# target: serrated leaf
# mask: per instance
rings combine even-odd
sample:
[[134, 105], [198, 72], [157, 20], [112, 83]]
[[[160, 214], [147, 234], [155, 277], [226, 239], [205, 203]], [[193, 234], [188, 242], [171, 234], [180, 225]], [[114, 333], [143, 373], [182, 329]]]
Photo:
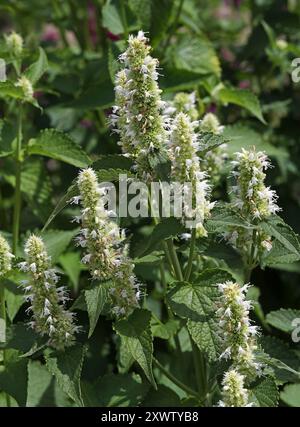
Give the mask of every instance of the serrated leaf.
[[300, 310], [290, 309], [285, 309], [281, 308], [280, 310], [272, 311], [266, 315], [266, 322], [275, 328], [280, 330], [284, 332], [290, 333], [294, 330], [296, 326], [293, 322], [296, 319], [300, 319]]
[[208, 132], [204, 132], [199, 134], [199, 144], [198, 153], [202, 156], [203, 156], [208, 152], [219, 146], [223, 144], [227, 144], [229, 141], [222, 136], [224, 135], [218, 135]]
[[280, 399], [286, 404], [291, 407], [300, 407], [300, 384], [288, 384], [290, 385], [286, 385], [280, 395]]
[[275, 337], [271, 336], [264, 336], [259, 340], [264, 350], [274, 361], [271, 365], [274, 369], [276, 377], [276, 381], [281, 384], [283, 384], [286, 382], [291, 382], [298, 378], [294, 373], [286, 369], [283, 369], [283, 365], [278, 367], [277, 368], [275, 360], [277, 360], [289, 367], [293, 370], [297, 372], [300, 368], [300, 360], [297, 355], [286, 343]]
[[192, 37], [189, 35], [182, 35], [170, 48], [168, 54], [170, 63], [178, 70], [182, 70], [191, 72], [195, 74], [205, 75], [208, 74], [213, 74], [218, 77], [220, 77], [221, 70], [218, 58], [213, 47], [209, 41], [201, 37]]
[[71, 230], [67, 231], [61, 230], [51, 230], [41, 233], [46, 246], [48, 254], [50, 255], [53, 263], [57, 261], [59, 257], [66, 249], [77, 232], [77, 230]]
[[131, 354], [128, 349], [126, 341], [125, 341], [121, 338], [123, 337], [117, 336], [118, 340], [117, 341], [117, 358], [118, 372], [122, 374], [127, 373], [133, 364], [134, 360]]
[[250, 400], [255, 402], [257, 406], [264, 407], [273, 407], [277, 406], [279, 395], [277, 387], [275, 382], [272, 378], [268, 377], [266, 378], [262, 378], [258, 380], [250, 392]]
[[176, 282], [167, 295], [167, 301], [174, 312], [181, 317], [189, 319], [198, 322], [206, 321], [214, 316], [215, 310], [216, 309], [215, 302], [220, 298], [220, 293], [217, 285], [233, 278], [227, 271], [220, 269], [209, 269], [198, 275], [194, 282], [195, 283], [181, 282]]
[[[52, 184], [44, 164], [40, 159], [29, 159], [23, 163], [22, 170], [21, 190], [25, 199], [30, 205], [32, 211], [43, 221], [49, 213], [49, 207], [51, 206]], [[15, 176], [11, 174], [4, 174], [5, 179], [14, 187], [15, 185]]]
[[40, 47], [39, 48], [39, 55], [37, 61], [30, 65], [24, 73], [26, 77], [30, 80], [33, 85], [35, 85], [45, 72], [47, 71], [48, 67], [48, 62], [46, 54], [44, 50]]
[[263, 257], [262, 262], [263, 266], [275, 264], [280, 263], [289, 263], [297, 261], [300, 259], [300, 243], [298, 235], [295, 234], [291, 227], [286, 224], [281, 218], [276, 215], [274, 215], [267, 220], [263, 221], [258, 225], [262, 229], [275, 240], [271, 251]]
[[255, 94], [250, 91], [245, 89], [229, 88], [221, 88], [217, 93], [217, 98], [225, 104], [232, 103], [240, 106], [246, 109], [251, 113], [263, 123], [266, 123], [263, 117], [260, 104], [258, 99]]
[[140, 377], [134, 374], [108, 374], [101, 378], [94, 384], [83, 382], [82, 389], [83, 399], [86, 407], [129, 407], [138, 406], [149, 389], [149, 384], [143, 384]]
[[80, 168], [85, 168], [92, 162], [88, 156], [76, 142], [68, 135], [60, 131], [53, 129], [46, 129], [40, 132], [38, 137], [29, 141], [27, 150], [29, 155], [40, 155], [56, 159]]
[[97, 283], [92, 285], [90, 289], [85, 290], [84, 293], [89, 319], [90, 325], [88, 337], [89, 339], [93, 333], [97, 323], [100, 315], [107, 301], [108, 297], [108, 292], [107, 285], [110, 285], [106, 283]]
[[187, 323], [187, 327], [190, 334], [193, 340], [199, 348], [201, 352], [207, 354], [208, 358], [212, 361], [218, 360], [218, 358], [221, 353], [222, 348], [221, 333], [222, 332], [219, 327], [218, 322], [212, 318], [202, 322], [196, 322], [189, 319]]
[[117, 322], [115, 326], [116, 331], [121, 338], [134, 359], [141, 367], [151, 384], [156, 388], [156, 384], [154, 379], [152, 370], [153, 348], [153, 340], [150, 326], [151, 312], [144, 309], [136, 309], [128, 318]]
[[81, 386], [80, 381], [82, 368], [86, 350], [86, 348], [78, 345], [66, 350], [62, 353], [47, 355], [46, 358], [46, 365], [51, 374], [55, 376], [60, 387], [78, 406], [83, 406], [83, 402], [81, 394]]
[[216, 360], [219, 354], [221, 349], [220, 332], [217, 321], [215, 320], [216, 304], [220, 297], [220, 293], [217, 285], [228, 280], [232, 280], [232, 276], [224, 270], [218, 269], [206, 270], [197, 276], [195, 283], [179, 282], [167, 293], [167, 300], [172, 310], [179, 316], [188, 319], [187, 326], [192, 338], [201, 351], [206, 353], [210, 360]]
[[240, 214], [236, 212], [236, 210], [231, 209], [230, 206], [224, 204], [220, 204], [215, 208], [213, 210], [211, 216], [206, 222], [206, 228], [208, 232], [216, 233], [222, 233], [229, 230], [232, 230], [232, 228], [243, 227], [241, 228], [253, 229], [253, 226], [245, 221]]

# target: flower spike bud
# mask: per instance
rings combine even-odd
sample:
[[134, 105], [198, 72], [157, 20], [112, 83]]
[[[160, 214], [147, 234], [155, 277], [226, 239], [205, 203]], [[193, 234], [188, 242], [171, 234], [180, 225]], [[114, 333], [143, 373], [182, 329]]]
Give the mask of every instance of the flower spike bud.
[[102, 193], [99, 186], [95, 172], [90, 168], [80, 171], [77, 182], [80, 193], [79, 199], [82, 207], [80, 219], [81, 221], [81, 230], [77, 239], [78, 245], [84, 248], [84, 255], [81, 261], [88, 266], [91, 275], [94, 280], [99, 280], [103, 281], [112, 280], [113, 284], [109, 290], [111, 302], [111, 312], [114, 317], [126, 317], [138, 306], [140, 295], [139, 285], [133, 271], [134, 265], [128, 255], [128, 246], [124, 243], [125, 235], [114, 220], [111, 219], [111, 214], [105, 208], [101, 196]]
[[236, 194], [236, 198], [235, 205], [246, 218], [254, 220], [259, 219], [264, 219], [279, 211], [280, 209], [276, 203], [278, 198], [275, 191], [265, 186], [264, 182], [266, 175], [264, 171], [270, 167], [270, 163], [265, 153], [260, 151], [256, 152], [255, 148], [248, 150], [242, 149], [241, 152], [236, 153], [236, 160], [232, 162], [235, 169], [233, 173], [237, 181], [237, 186], [233, 190]]
[[224, 407], [250, 407], [254, 404], [249, 403], [249, 399], [248, 390], [244, 386], [244, 381], [245, 377], [234, 369], [230, 369], [229, 371], [225, 373], [222, 384], [222, 398], [223, 400], [219, 402], [219, 406]]
[[12, 268], [12, 260], [15, 256], [11, 253], [11, 249], [8, 243], [4, 237], [0, 234], [0, 278], [6, 275]]
[[[205, 155], [201, 157], [201, 167], [203, 171], [206, 171], [210, 178], [210, 180], [213, 185], [217, 185], [220, 181], [222, 169], [227, 158], [226, 148], [227, 150], [227, 144], [224, 143], [209, 151]], [[200, 124], [200, 131], [205, 132], [210, 132], [216, 135], [222, 134], [224, 127], [220, 125], [218, 118], [212, 113], [207, 113], [203, 118]]]
[[24, 76], [21, 76], [15, 84], [16, 87], [20, 87], [22, 90], [24, 97], [24, 98], [26, 101], [30, 101], [33, 99], [33, 95], [34, 93], [32, 84], [28, 78]]
[[32, 303], [28, 311], [33, 312], [31, 324], [34, 329], [43, 336], [49, 336], [49, 345], [59, 350], [61, 350], [74, 344], [74, 334], [80, 329], [74, 325], [73, 320], [74, 314], [64, 308], [64, 303], [67, 298], [66, 294], [62, 288], [56, 289], [56, 283], [60, 280], [51, 265], [51, 260], [47, 253], [43, 240], [35, 235], [31, 235], [26, 242], [25, 247], [26, 261], [19, 265], [21, 271], [26, 271], [30, 278], [29, 283], [26, 287], [25, 292], [30, 292], [26, 297]]
[[181, 112], [187, 114], [192, 121], [196, 121], [199, 117], [199, 113], [197, 109], [196, 100], [196, 96], [195, 92], [189, 93], [184, 92], [180, 92], [175, 95], [173, 100], [166, 103], [163, 113], [168, 117], [173, 117], [177, 114]]
[[131, 157], [135, 161], [138, 174], [144, 177], [152, 174], [153, 170], [153, 164], [152, 157], [166, 158], [166, 152], [165, 145], [167, 141], [167, 132], [162, 113], [164, 105], [160, 97], [161, 90], [159, 89], [157, 81], [158, 77], [158, 60], [150, 56], [150, 47], [147, 43], [148, 41], [143, 32], [141, 30], [136, 37], [129, 35], [127, 51], [120, 55], [120, 60], [123, 65], [123, 69], [117, 74], [115, 84], [116, 104], [113, 108], [111, 118], [112, 126], [119, 135], [120, 139], [120, 143], [124, 155]]
[[220, 125], [219, 121], [217, 117], [217, 116], [212, 113], [207, 113], [203, 118], [201, 121], [200, 126], [200, 130], [203, 132], [210, 132], [214, 134], [218, 134], [222, 133], [224, 127]]
[[23, 40], [21, 36], [15, 32], [13, 32], [9, 35], [5, 36], [6, 45], [13, 57], [18, 57], [22, 54], [23, 50]]
[[172, 124], [171, 130], [169, 154], [172, 162], [172, 167], [171, 174], [173, 181], [178, 182], [185, 188], [188, 188], [186, 183], [192, 184], [189, 188], [192, 193], [193, 210], [189, 214], [197, 219], [196, 231], [198, 237], [202, 237], [208, 235], [203, 225], [205, 219], [209, 217], [212, 208], [214, 204], [209, 202], [210, 189], [206, 179], [206, 175], [200, 170], [200, 162], [197, 154], [198, 146], [198, 141], [197, 136], [194, 130], [194, 124], [187, 115], [183, 113], [179, 113], [175, 118]]
[[258, 327], [250, 325], [249, 312], [252, 304], [244, 297], [249, 286], [245, 285], [242, 287], [235, 283], [229, 281], [218, 285], [222, 296], [219, 309], [217, 313], [220, 317], [219, 325], [223, 333], [223, 352], [219, 358], [230, 359], [239, 371], [252, 372], [256, 375], [261, 373], [261, 364], [256, 362], [255, 357], [255, 352], [257, 348], [256, 336], [258, 335]]

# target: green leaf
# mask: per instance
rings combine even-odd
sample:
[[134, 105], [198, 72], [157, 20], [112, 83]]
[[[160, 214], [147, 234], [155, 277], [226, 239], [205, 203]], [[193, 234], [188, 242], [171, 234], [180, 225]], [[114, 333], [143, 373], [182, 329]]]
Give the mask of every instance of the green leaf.
[[279, 395], [277, 387], [275, 382], [271, 377], [263, 378], [258, 380], [252, 389], [251, 388], [250, 397], [251, 401], [254, 401], [257, 406], [264, 407], [273, 407], [277, 406]]
[[68, 204], [71, 199], [78, 194], [79, 191], [76, 184], [72, 184], [68, 189], [65, 195], [61, 198], [48, 218], [43, 228], [43, 232], [44, 232], [55, 218]]
[[107, 70], [107, 79], [103, 81], [95, 83], [93, 81], [84, 92], [79, 95], [79, 97], [67, 104], [63, 104], [65, 108], [69, 108], [76, 109], [84, 111], [87, 110], [91, 110], [95, 108], [101, 108], [103, 109], [111, 107], [113, 104], [115, 99], [114, 94], [114, 90], [111, 79], [109, 74], [109, 70]]
[[34, 86], [42, 76], [47, 70], [48, 68], [48, 62], [46, 54], [44, 50], [40, 47], [39, 48], [39, 55], [37, 61], [30, 65], [27, 69], [24, 74], [31, 82]]
[[263, 266], [271, 266], [278, 263], [289, 263], [297, 261], [300, 259], [300, 247], [299, 236], [295, 234], [291, 227], [286, 224], [279, 216], [275, 215], [266, 220], [260, 223], [259, 226], [269, 235], [274, 238], [272, 250], [262, 259]]
[[[294, 350], [290, 349], [288, 345], [284, 342], [277, 338], [272, 336], [264, 336], [260, 338], [260, 342], [262, 345], [264, 351], [271, 357], [272, 361], [270, 364], [273, 368], [275, 372], [276, 378], [276, 383], [283, 384], [287, 382], [292, 382], [298, 379], [294, 372], [290, 371], [292, 370], [298, 372], [300, 368], [300, 360]], [[291, 368], [291, 370], [285, 369], [287, 367]], [[276, 361], [280, 362], [279, 365]]]
[[179, 316], [188, 320], [187, 325], [189, 332], [194, 341], [201, 351], [206, 353], [210, 360], [216, 360], [221, 350], [220, 332], [217, 320], [215, 319], [216, 303], [219, 299], [220, 293], [217, 285], [228, 280], [232, 280], [232, 276], [227, 271], [220, 269], [210, 269], [203, 272], [195, 278], [195, 283], [177, 282], [173, 288], [167, 293], [167, 300], [172, 310]]
[[111, 154], [107, 155], [102, 155], [98, 156], [91, 166], [94, 170], [115, 169], [128, 170], [128, 171], [132, 168], [133, 164], [133, 161], [129, 158], [122, 155], [116, 154]]
[[170, 48], [168, 54], [170, 63], [178, 70], [188, 71], [193, 73], [202, 75], [213, 74], [218, 77], [220, 77], [221, 71], [219, 61], [214, 49], [209, 41], [203, 38], [197, 37], [192, 37], [188, 35], [182, 35]]
[[148, 30], [151, 22], [151, 13], [152, 1], [146, 0], [128, 0], [128, 4], [130, 8], [137, 18], [139, 22], [139, 26], [145, 30]]
[[12, 82], [11, 81], [8, 81], [4, 82], [0, 82], [0, 97], [9, 97], [17, 99], [23, 99], [24, 95], [22, 90], [21, 87], [17, 86]]
[[84, 168], [88, 166], [91, 161], [88, 156], [76, 142], [68, 135], [54, 129], [46, 129], [41, 131], [38, 137], [29, 141], [28, 146], [28, 154], [33, 155], [40, 155], [56, 159], [80, 168]]
[[[30, 205], [32, 212], [44, 221], [49, 213], [49, 207], [51, 206], [52, 184], [44, 164], [41, 160], [36, 158], [37, 159], [29, 159], [23, 163], [22, 170], [21, 190], [25, 199]], [[5, 179], [14, 187], [15, 185], [15, 175], [5, 175]]]
[[258, 99], [255, 94], [250, 91], [245, 89], [229, 88], [221, 88], [217, 93], [217, 98], [226, 105], [226, 104], [230, 103], [235, 104], [242, 107], [246, 109], [263, 123], [266, 123], [263, 117], [260, 104]]
[[122, 374], [127, 373], [133, 364], [134, 360], [131, 354], [128, 349], [126, 341], [124, 341], [121, 337], [117, 336], [117, 346], [116, 344], [117, 350], [117, 358], [118, 372]]
[[172, 390], [164, 385], [160, 384], [159, 386], [158, 384], [158, 389], [156, 390], [151, 389], [147, 395], [144, 401], [142, 406], [149, 407], [179, 407], [181, 406], [181, 402], [179, 396]]
[[98, 321], [99, 316], [103, 309], [108, 298], [108, 294], [107, 283], [99, 283], [93, 284], [90, 289], [84, 291], [85, 298], [89, 319], [90, 325], [88, 337], [90, 338], [93, 333], [95, 328]]
[[196, 322], [188, 319], [187, 323], [187, 327], [190, 334], [193, 340], [196, 344], [200, 350], [200, 351], [208, 355], [209, 360], [214, 361], [218, 360], [218, 358], [222, 351], [222, 345], [221, 336], [222, 332], [219, 326], [217, 321], [211, 318], [203, 322]]
[[160, 320], [156, 318], [152, 318], [151, 323], [151, 330], [154, 337], [156, 337], [167, 340], [169, 339], [177, 333], [180, 327], [180, 323], [178, 320], [172, 319], [169, 320], [165, 323], [161, 322]]
[[29, 360], [28, 365], [28, 377], [27, 400], [26, 407], [47, 406], [55, 406], [55, 402], [51, 393], [50, 387], [52, 382], [53, 377], [47, 369], [45, 365], [42, 365], [40, 361], [35, 361]]
[[51, 374], [55, 376], [60, 387], [78, 406], [83, 406], [83, 402], [81, 394], [81, 387], [80, 380], [83, 363], [86, 351], [86, 348], [78, 345], [68, 349], [62, 353], [47, 355], [46, 358], [46, 365]]
[[6, 334], [6, 343], [1, 343], [0, 348], [13, 349], [17, 350], [23, 353], [28, 352], [35, 344], [38, 338], [38, 336], [33, 330], [28, 328], [28, 326], [22, 323], [11, 324], [7, 329]]
[[280, 399], [286, 404], [291, 407], [300, 407], [300, 384], [288, 384], [290, 385], [286, 385], [280, 395]]
[[139, 406], [144, 396], [147, 392], [149, 388], [148, 384], [143, 384], [140, 377], [135, 374], [108, 374], [101, 378], [94, 384], [83, 382], [82, 386], [83, 390], [82, 393], [85, 406], [92, 407], [132, 407]]
[[224, 138], [223, 135], [218, 135], [208, 132], [204, 132], [206, 133], [200, 133], [199, 136], [199, 145], [198, 154], [200, 154], [200, 156], [205, 156], [206, 153], [223, 144], [228, 144], [229, 140]]
[[6, 369], [4, 372], [0, 372], [0, 389], [12, 396], [17, 402], [21, 406], [25, 406], [26, 404], [28, 375], [27, 374], [27, 365], [28, 361], [23, 359], [24, 360], [12, 361], [6, 364]]
[[81, 257], [79, 252], [67, 252], [69, 253], [62, 254], [59, 258], [59, 262], [67, 275], [68, 275], [70, 280], [76, 291], [78, 290], [79, 281], [80, 273], [83, 268], [83, 266], [80, 260]]
[[229, 126], [225, 126], [222, 135], [230, 140], [226, 150], [230, 156], [244, 148], [248, 150], [254, 146], [257, 150], [261, 150], [266, 151], [267, 155], [275, 158], [280, 168], [282, 174], [287, 180], [287, 174], [288, 170], [287, 166], [289, 163], [289, 152], [285, 147], [281, 146], [276, 146], [267, 141], [265, 137], [263, 138], [261, 134], [253, 129], [240, 124], [236, 124]]
[[151, 234], [147, 244], [146, 248], [140, 255], [145, 256], [153, 252], [162, 241], [168, 238], [173, 237], [180, 233], [184, 232], [184, 227], [178, 219], [170, 217], [163, 220], [158, 224], [154, 228]]
[[285, 309], [281, 308], [280, 310], [272, 311], [266, 315], [266, 322], [275, 328], [287, 333], [291, 333], [295, 328], [297, 326], [292, 324], [295, 319], [300, 319], [300, 310], [290, 309]]
[[220, 295], [217, 285], [233, 278], [227, 271], [220, 269], [209, 269], [198, 275], [194, 282], [195, 283], [181, 282], [175, 282], [175, 284], [167, 295], [167, 301], [174, 312], [180, 317], [190, 319], [196, 322], [203, 322], [213, 317], [216, 309], [215, 302], [219, 299]]
[[49, 255], [50, 255], [53, 263], [56, 263], [61, 254], [65, 251], [73, 238], [77, 234], [77, 230], [64, 231], [62, 230], [48, 230], [50, 231], [43, 232], [42, 235], [44, 241]]
[[242, 227], [243, 228], [251, 229], [254, 227], [243, 219], [241, 215], [229, 206], [224, 204], [220, 204], [215, 208], [213, 209], [211, 217], [206, 221], [206, 228], [208, 232], [215, 233], [222, 233], [228, 231], [232, 231], [232, 228]]
[[151, 384], [156, 388], [156, 384], [153, 375], [152, 369], [153, 347], [153, 340], [150, 326], [151, 312], [143, 309], [136, 309], [128, 318], [117, 322], [115, 326], [116, 331], [123, 341], [124, 344], [135, 361], [140, 365]]
[[170, 2], [169, 0], [151, 0], [151, 17], [150, 36], [152, 46], [156, 47], [161, 39], [161, 38], [166, 36], [166, 30], [167, 30], [174, 7], [174, 2]]
[[15, 132], [11, 124], [6, 121], [2, 119], [0, 119], [0, 158], [2, 157], [6, 157], [11, 155], [13, 151], [12, 146], [12, 141], [14, 140], [15, 136]]
[[107, 0], [105, 4], [102, 9], [102, 23], [103, 27], [107, 28], [110, 32], [116, 35], [121, 34], [125, 31], [124, 30], [121, 18], [119, 14], [119, 8], [118, 8], [113, 4], [112, 4], [111, 0]]
[[20, 289], [20, 283], [23, 278], [24, 280], [24, 275], [20, 273], [16, 272], [17, 273], [10, 274], [9, 279], [5, 280], [3, 283], [5, 290], [5, 298], [7, 311], [7, 315], [12, 323], [20, 308], [24, 304], [25, 300], [24, 297], [24, 293], [22, 289]]
[[73, 406], [74, 404], [59, 387], [56, 380], [47, 369], [46, 365], [37, 360], [29, 360], [28, 365], [28, 376], [27, 399], [26, 407], [60, 407]]

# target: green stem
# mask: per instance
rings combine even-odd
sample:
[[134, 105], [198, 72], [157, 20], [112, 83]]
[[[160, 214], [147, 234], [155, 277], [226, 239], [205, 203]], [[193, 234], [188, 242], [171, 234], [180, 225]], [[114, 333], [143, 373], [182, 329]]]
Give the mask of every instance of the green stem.
[[257, 232], [254, 228], [252, 235], [252, 240], [251, 245], [250, 252], [248, 256], [246, 267], [245, 276], [245, 282], [247, 283], [249, 282], [251, 278], [251, 274], [254, 267], [256, 266], [255, 261], [256, 240], [257, 234]]
[[160, 364], [160, 362], [155, 358], [153, 358], [153, 362], [166, 377], [176, 385], [184, 391], [189, 395], [194, 397], [199, 400], [199, 396], [198, 393], [185, 384], [183, 383], [172, 374], [164, 368], [164, 366]]
[[20, 104], [18, 116], [17, 135], [17, 142], [15, 158], [16, 163], [15, 186], [14, 214], [13, 215], [13, 253], [16, 254], [18, 245], [19, 238], [20, 224], [21, 202], [21, 177], [22, 155], [22, 112], [23, 106]]
[[185, 273], [184, 280], [187, 281], [189, 280], [191, 273], [192, 269], [192, 265], [194, 256], [195, 245], [196, 237], [196, 230], [197, 229], [193, 228], [192, 233], [190, 245], [189, 257], [187, 267]]
[[167, 284], [165, 276], [164, 268], [162, 262], [160, 265], [160, 270], [161, 280], [163, 287], [164, 296], [166, 295], [167, 291]]
[[121, 17], [122, 23], [124, 30], [124, 39], [127, 40], [128, 38], [129, 33], [128, 28], [127, 17], [126, 15], [125, 4], [124, 0], [121, 0], [120, 5]]
[[183, 281], [183, 276], [181, 268], [177, 255], [172, 239], [167, 239], [166, 242], [169, 254], [172, 261], [172, 263], [175, 273], [176, 279], [179, 281]]

